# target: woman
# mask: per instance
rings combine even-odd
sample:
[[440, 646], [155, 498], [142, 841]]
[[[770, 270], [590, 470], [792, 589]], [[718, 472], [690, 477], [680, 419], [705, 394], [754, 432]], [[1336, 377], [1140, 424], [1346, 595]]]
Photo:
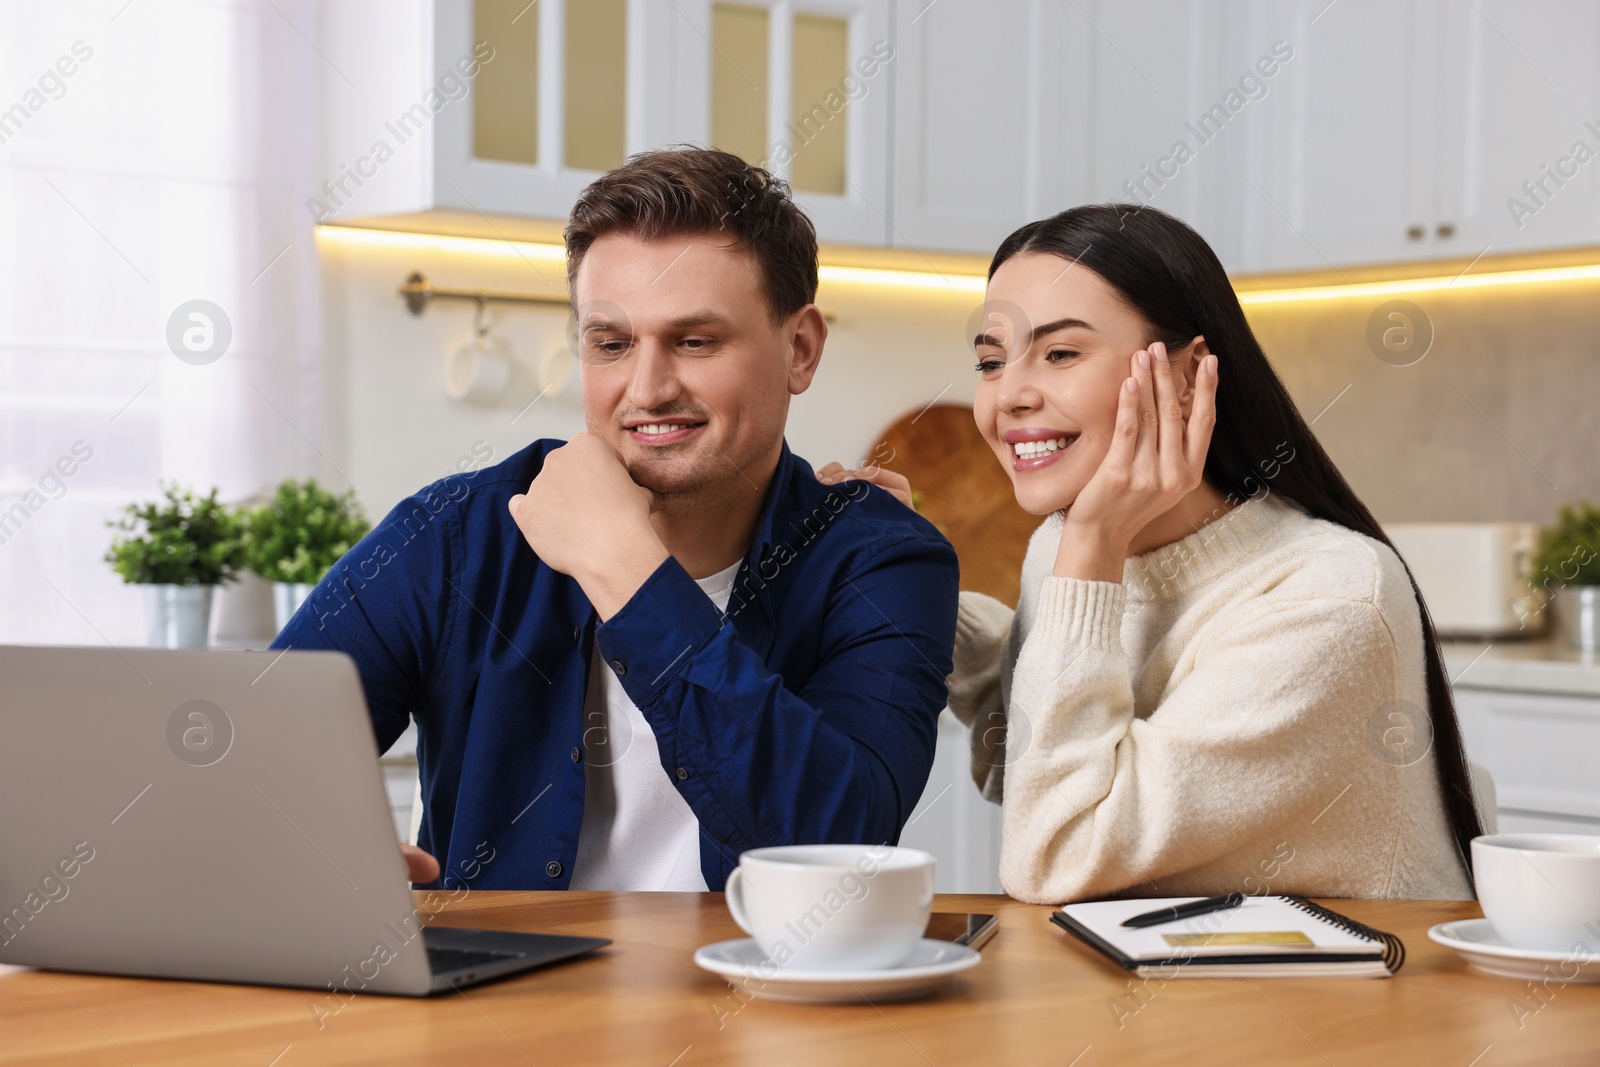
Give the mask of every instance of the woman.
[[[1095, 897], [1287, 892], [1348, 897], [1469, 898], [1468, 842], [1481, 831], [1436, 637], [1407, 569], [1315, 438], [1267, 361], [1213, 252], [1194, 230], [1163, 212], [1097, 204], [1073, 209], [1013, 232], [993, 256], [978, 350], [975, 418], [1027, 511], [1046, 517], [1028, 546], [1017, 611], [981, 594], [962, 593], [949, 705], [972, 729], [973, 775], [986, 798], [1004, 802], [1001, 883], [1014, 898], [1043, 904]], [[910, 501], [904, 479], [882, 471], [848, 472], [830, 464], [823, 480], [868, 476]]]

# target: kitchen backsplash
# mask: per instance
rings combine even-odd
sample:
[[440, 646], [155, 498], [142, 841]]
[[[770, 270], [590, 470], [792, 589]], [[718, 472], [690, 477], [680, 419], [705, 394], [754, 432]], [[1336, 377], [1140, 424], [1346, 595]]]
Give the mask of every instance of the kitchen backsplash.
[[[1600, 302], [1593, 282], [1556, 283], [1250, 306], [1247, 310], [1252, 327], [1315, 431], [1359, 494], [1382, 521], [1521, 520], [1549, 523], [1562, 502], [1582, 496], [1600, 500]], [[1419, 330], [1431, 324], [1432, 346], [1419, 361], [1403, 367], [1399, 358], [1380, 359], [1366, 342], [1372, 313], [1394, 298], [1409, 300], [1425, 312]], [[1226, 353], [1220, 353], [1221, 371], [1226, 375]]]

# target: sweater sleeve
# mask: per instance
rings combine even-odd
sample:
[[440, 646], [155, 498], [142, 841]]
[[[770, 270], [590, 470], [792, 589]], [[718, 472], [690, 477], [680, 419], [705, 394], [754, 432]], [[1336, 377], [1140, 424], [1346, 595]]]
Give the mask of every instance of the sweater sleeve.
[[985, 797], [998, 804], [1002, 796], [1006, 714], [1001, 681], [1006, 661], [1006, 649], [1015, 613], [998, 600], [981, 593], [966, 591], [960, 592], [952, 673], [948, 680], [948, 699], [951, 712], [971, 730], [971, 771], [975, 783]]
[[1215, 619], [1196, 647], [1189, 669], [1144, 718], [1137, 715], [1129, 660], [1120, 642], [1126, 593], [1122, 584], [1050, 576], [1042, 580], [1037, 622], [1023, 646], [1012, 683], [1001, 864], [1002, 886], [1024, 902], [1053, 903], [1156, 888], [1157, 880], [1238, 854], [1257, 841], [1310, 824], [1340, 785], [1367, 776], [1376, 756], [1366, 743], [1366, 724], [1379, 705], [1398, 696], [1396, 647], [1387, 623], [1373, 602], [1353, 599], [1258, 597]]

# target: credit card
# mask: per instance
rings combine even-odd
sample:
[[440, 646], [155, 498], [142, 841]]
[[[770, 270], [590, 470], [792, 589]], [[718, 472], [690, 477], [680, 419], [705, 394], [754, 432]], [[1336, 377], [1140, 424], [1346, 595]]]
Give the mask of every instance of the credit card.
[[1170, 947], [1243, 946], [1313, 946], [1314, 942], [1301, 931], [1250, 931], [1246, 932], [1232, 932], [1181, 934], [1167, 934], [1161, 935]]

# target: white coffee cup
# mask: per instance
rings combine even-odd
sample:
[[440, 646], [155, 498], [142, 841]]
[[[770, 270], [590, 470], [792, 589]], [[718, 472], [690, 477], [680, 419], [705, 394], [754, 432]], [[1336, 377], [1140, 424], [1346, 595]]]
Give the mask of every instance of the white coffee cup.
[[1590, 956], [1600, 954], [1600, 836], [1541, 833], [1509, 833], [1478, 837], [1472, 841], [1472, 860], [1479, 902], [1496, 933], [1510, 945], [1523, 949], [1567, 952], [1584, 945]]
[[483, 334], [470, 339], [455, 350], [447, 359], [445, 366], [445, 392], [451, 399], [479, 405], [492, 405], [500, 400], [506, 392], [512, 377], [512, 365], [504, 345], [498, 340]]
[[756, 849], [745, 852], [726, 883], [726, 903], [736, 922], [752, 937], [774, 965], [792, 970], [860, 970], [890, 968], [906, 959], [919, 944], [927, 924], [934, 892], [935, 856], [921, 850], [884, 845], [799, 845]]

